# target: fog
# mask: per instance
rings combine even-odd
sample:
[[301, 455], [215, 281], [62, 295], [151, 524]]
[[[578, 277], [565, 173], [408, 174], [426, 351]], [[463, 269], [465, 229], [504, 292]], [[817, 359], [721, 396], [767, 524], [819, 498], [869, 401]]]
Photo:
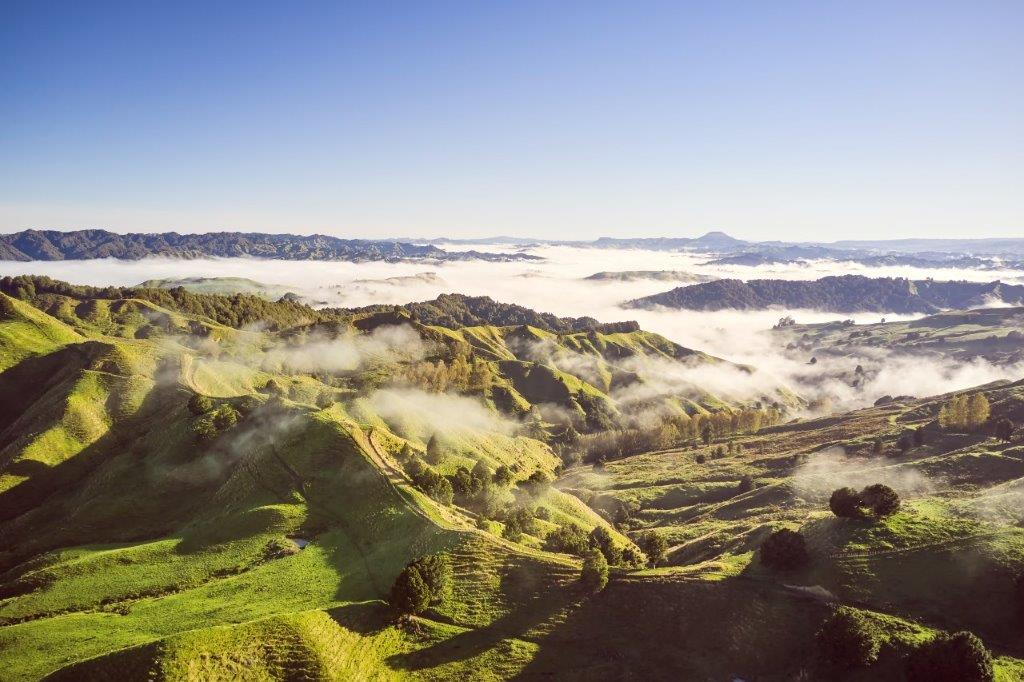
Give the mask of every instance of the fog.
[[[855, 264], [826, 261], [752, 267], [706, 265], [711, 256], [686, 253], [548, 246], [521, 249], [466, 245], [481, 250], [531, 253], [545, 259], [537, 262], [380, 262], [268, 261], [249, 258], [189, 260], [154, 258], [140, 261], [94, 260], [86, 261], [0, 262], [0, 275], [41, 274], [78, 284], [131, 286], [147, 279], [176, 279], [188, 277], [242, 277], [286, 288], [319, 305], [352, 307], [378, 303], [397, 304], [435, 298], [438, 294], [454, 292], [488, 297], [564, 316], [592, 316], [602, 321], [635, 320], [646, 330], [657, 332], [682, 345], [761, 370], [755, 376], [739, 374], [728, 368], [697, 368], [688, 376], [671, 375], [673, 380], [692, 385], [713, 386], [722, 393], [763, 393], [767, 387], [785, 385], [809, 399], [828, 398], [835, 409], [868, 404], [881, 395], [924, 395], [947, 392], [998, 379], [1024, 377], [1024, 366], [998, 367], [982, 360], [966, 363], [894, 355], [873, 347], [841, 360], [819, 358], [818, 365], [807, 367], [807, 358], [787, 356], [777, 337], [766, 333], [782, 316], [791, 315], [799, 324], [852, 318], [856, 323], [878, 322], [880, 314], [839, 314], [805, 310], [717, 311], [640, 310], [623, 308], [621, 302], [671, 289], [675, 283], [655, 280], [596, 281], [583, 278], [600, 271], [672, 270], [714, 277], [806, 279], [843, 274], [985, 281], [1019, 279], [1024, 273], [1011, 270], [979, 270], [893, 266], [873, 268]], [[851, 371], [858, 363], [872, 371], [864, 389], [854, 389], [845, 381], [827, 378], [834, 374]], [[335, 347], [338, 366], [350, 365], [359, 354]], [[887, 320], [905, 319], [888, 313]]]

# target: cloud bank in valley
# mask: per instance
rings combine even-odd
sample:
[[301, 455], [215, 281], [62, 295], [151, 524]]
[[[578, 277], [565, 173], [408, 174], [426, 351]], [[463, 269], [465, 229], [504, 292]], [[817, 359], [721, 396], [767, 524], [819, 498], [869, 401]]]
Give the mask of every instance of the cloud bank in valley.
[[[994, 279], [1012, 280], [1024, 274], [1016, 271], [990, 271], [892, 266], [873, 268], [857, 264], [823, 261], [765, 266], [707, 265], [708, 256], [686, 253], [543, 246], [528, 249], [546, 260], [539, 262], [359, 263], [312, 261], [266, 261], [243, 259], [109, 261], [0, 262], [0, 274], [43, 274], [81, 284], [129, 286], [151, 278], [242, 277], [284, 287], [322, 305], [353, 307], [379, 303], [402, 304], [452, 292], [487, 296], [564, 316], [591, 316], [603, 321], [636, 319], [644, 329], [661, 334], [682, 345], [760, 369], [755, 375], [737, 375], [733, 369], [695, 368], [670, 377], [681, 384], [712, 386], [720, 393], [761, 393], [765, 386], [783, 384], [810, 399], [828, 398], [835, 409], [865, 405], [884, 394], [926, 395], [956, 390], [998, 379], [1016, 379], [1024, 375], [1024, 367], [999, 367], [981, 360], [960, 364], [898, 355], [877, 349], [861, 350], [846, 358], [823, 359], [811, 369], [804, 358], [789, 356], [768, 331], [782, 316], [791, 315], [801, 324], [848, 318], [858, 323], [878, 322], [879, 314], [839, 315], [806, 310], [732, 311], [626, 310], [619, 303], [672, 288], [672, 282], [649, 280], [586, 280], [587, 276], [601, 271], [672, 270], [716, 277], [810, 279], [839, 274], [988, 281]], [[358, 362], [365, 350], [330, 344], [316, 352], [316, 361], [344, 369]], [[859, 390], [831, 376], [851, 371], [858, 364], [873, 369], [870, 380]], [[287, 360], [300, 367], [305, 361], [301, 354]], [[503, 247], [474, 247], [483, 250], [517, 250]]]

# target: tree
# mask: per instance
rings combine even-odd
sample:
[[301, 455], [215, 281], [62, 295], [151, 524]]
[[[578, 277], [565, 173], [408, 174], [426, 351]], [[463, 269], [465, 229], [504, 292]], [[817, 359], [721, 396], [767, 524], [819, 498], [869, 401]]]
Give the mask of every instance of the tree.
[[595, 592], [602, 590], [608, 582], [609, 566], [605, 556], [599, 551], [595, 549], [588, 552], [584, 558], [581, 574], [581, 581], [588, 591]]
[[432, 434], [427, 443], [426, 450], [426, 460], [433, 464], [439, 464], [442, 458], [440, 444], [436, 434]]
[[712, 426], [709, 422], [702, 427], [700, 434], [701, 434], [701, 438], [705, 445], [710, 445], [714, 438], [714, 431]]
[[969, 400], [967, 406], [967, 426], [971, 428], [975, 428], [979, 427], [989, 419], [990, 413], [990, 405], [986, 396], [982, 393], [975, 393]]
[[589, 538], [583, 528], [571, 523], [556, 528], [547, 535], [544, 542], [544, 548], [549, 551], [566, 553], [584, 556], [589, 550]]
[[667, 548], [667, 542], [663, 534], [655, 530], [647, 530], [640, 534], [637, 540], [637, 544], [646, 555], [651, 565], [656, 567], [658, 563], [665, 559]]
[[616, 544], [609, 530], [603, 526], [597, 525], [590, 534], [590, 546], [595, 549], [601, 552], [609, 564], [616, 565], [620, 563], [622, 558], [622, 550]]
[[837, 667], [844, 668], [859, 666], [868, 666], [877, 661], [880, 647], [879, 637], [860, 611], [847, 607], [840, 607], [827, 619], [817, 634], [818, 647], [825, 659]]
[[742, 477], [737, 486], [737, 493], [742, 494], [753, 490], [755, 486], [752, 477], [748, 476]]
[[236, 424], [239, 418], [239, 412], [229, 405], [223, 405], [213, 414], [213, 420], [218, 430], [222, 431], [230, 428]]
[[867, 487], [862, 491], [860, 496], [863, 501], [864, 506], [871, 510], [876, 517], [879, 518], [892, 515], [898, 511], [900, 507], [900, 499], [897, 493], [891, 488], [883, 484], [878, 483]]
[[762, 544], [760, 548], [760, 554], [761, 562], [768, 568], [778, 570], [792, 570], [806, 565], [809, 560], [804, 537], [798, 532], [787, 529], [780, 529], [772, 533]]
[[518, 505], [507, 512], [505, 520], [505, 526], [503, 534], [507, 539], [514, 541], [519, 541], [524, 533], [531, 534], [535, 532], [535, 518], [533, 512], [526, 506]]
[[908, 682], [991, 682], [994, 678], [993, 661], [990, 653], [979, 638], [970, 632], [963, 631], [951, 635], [943, 633], [914, 650], [908, 658], [905, 673]]
[[876, 438], [873, 443], [873, 452], [876, 454], [882, 454], [884, 450], [884, 441], [880, 438]]
[[418, 569], [410, 564], [399, 575], [392, 587], [389, 599], [391, 606], [399, 612], [405, 614], [416, 614], [421, 613], [429, 606], [431, 599], [431, 591]]
[[191, 431], [196, 438], [201, 441], [206, 441], [214, 439], [218, 433], [217, 427], [214, 422], [213, 418], [209, 416], [202, 416], [191, 425]]
[[451, 561], [447, 554], [439, 553], [419, 558], [409, 565], [418, 571], [430, 593], [430, 603], [438, 603], [444, 600], [450, 591], [453, 577], [453, 571]]
[[845, 518], [860, 518], [864, 516], [863, 504], [863, 500], [860, 494], [852, 488], [846, 487], [837, 489], [833, 492], [830, 498], [829, 505], [831, 510], [836, 517]]
[[1008, 418], [1004, 416], [1000, 418], [996, 421], [994, 431], [996, 437], [1007, 442], [1011, 441], [1015, 428], [1014, 423]]
[[913, 441], [915, 446], [919, 447], [925, 444], [925, 432], [923, 428], [919, 427], [913, 431]]
[[197, 416], [209, 412], [213, 406], [212, 400], [207, 396], [199, 394], [193, 394], [188, 403], [188, 409], [192, 414]]
[[913, 435], [908, 432], [906, 432], [901, 435], [897, 441], [897, 446], [901, 454], [905, 454], [913, 445]]
[[507, 486], [511, 484], [513, 480], [512, 470], [506, 465], [501, 465], [496, 470], [493, 477], [493, 481], [496, 485], [503, 486]]

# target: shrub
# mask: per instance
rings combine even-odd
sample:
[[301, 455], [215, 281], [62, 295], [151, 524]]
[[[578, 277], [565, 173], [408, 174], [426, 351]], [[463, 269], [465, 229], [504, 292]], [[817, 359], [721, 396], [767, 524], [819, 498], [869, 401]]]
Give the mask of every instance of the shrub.
[[637, 543], [642, 551], [646, 554], [647, 558], [652, 566], [657, 566], [658, 563], [664, 560], [667, 549], [667, 542], [663, 534], [654, 530], [646, 530], [638, 536]]
[[213, 402], [209, 397], [199, 394], [193, 394], [188, 403], [188, 409], [192, 414], [197, 416], [209, 412], [213, 407]]
[[772, 533], [762, 544], [760, 548], [760, 555], [761, 561], [766, 567], [776, 570], [792, 570], [808, 564], [809, 559], [804, 538], [800, 533], [787, 529], [781, 529]]
[[599, 551], [595, 549], [588, 552], [584, 559], [581, 574], [581, 581], [588, 591], [596, 592], [602, 590], [606, 585], [608, 581], [609, 566], [605, 556]]
[[925, 444], [925, 432], [923, 428], [918, 428], [913, 431], [913, 441], [915, 446], [919, 447]]
[[407, 566], [398, 577], [392, 587], [389, 600], [392, 607], [403, 614], [417, 614], [422, 612], [429, 606], [431, 597], [430, 590], [420, 573], [415, 567]]
[[979, 638], [969, 632], [964, 631], [951, 635], [943, 633], [919, 647], [908, 658], [905, 671], [908, 682], [989, 682], [994, 680], [993, 660], [990, 653]]
[[825, 659], [836, 666], [844, 668], [859, 666], [869, 666], [877, 660], [880, 646], [879, 638], [864, 616], [857, 610], [841, 606], [827, 619], [817, 634], [818, 647]]
[[706, 456], [703, 454], [698, 454], [695, 459], [696, 464], [704, 464], [706, 461]]
[[862, 497], [858, 492], [851, 488], [847, 487], [837, 489], [833, 492], [830, 498], [829, 505], [831, 510], [836, 517], [845, 518], [860, 518], [864, 514]]
[[624, 549], [622, 555], [622, 565], [635, 569], [643, 568], [648, 562], [647, 555], [634, 545], [627, 545]]
[[865, 507], [871, 510], [876, 517], [879, 518], [891, 515], [897, 512], [900, 507], [900, 499], [897, 493], [891, 488], [883, 484], [878, 483], [867, 487], [861, 492], [861, 498]]
[[753, 479], [749, 476], [743, 476], [739, 482], [736, 489], [739, 494], [745, 493], [753, 490], [755, 486]]
[[582, 556], [586, 554], [589, 549], [589, 538], [582, 528], [574, 524], [568, 524], [555, 529], [546, 536], [544, 543], [544, 548], [549, 551], [567, 553]]

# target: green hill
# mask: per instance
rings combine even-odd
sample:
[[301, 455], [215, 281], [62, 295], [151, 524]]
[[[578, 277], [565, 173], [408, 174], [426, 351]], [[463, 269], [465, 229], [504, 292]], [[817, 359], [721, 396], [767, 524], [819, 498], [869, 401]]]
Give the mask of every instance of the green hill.
[[[84, 289], [45, 280], [5, 280], [0, 352], [10, 363], [0, 371], [0, 651], [4, 679], [624, 679], [824, 679], [813, 636], [830, 610], [817, 588], [863, 610], [888, 645], [876, 666], [830, 679], [898, 679], [906, 651], [937, 630], [972, 629], [996, 652], [1003, 680], [1020, 673], [1021, 639], [1010, 609], [1014, 577], [1024, 562], [1018, 483], [1024, 464], [1019, 445], [996, 440], [983, 430], [959, 433], [934, 424], [942, 399], [897, 403], [828, 419], [782, 423], [801, 401], [784, 391], [732, 401], [663, 376], [723, 361], [628, 326], [556, 331], [525, 325], [429, 325], [403, 309], [326, 314], [250, 298], [167, 292]], [[901, 511], [879, 523], [829, 517], [826, 492], [836, 481], [859, 486], [877, 480], [900, 481]], [[435, 553], [448, 557], [452, 576], [447, 588], [416, 615], [399, 617], [388, 603], [392, 585], [410, 562]], [[773, 526], [801, 528], [813, 561], [798, 573], [778, 574], [762, 567], [753, 553]], [[613, 561], [608, 586], [595, 594], [580, 581], [581, 553], [596, 546]], [[1024, 421], [1024, 387], [1018, 384], [985, 387], [994, 415]], [[635, 543], [651, 527], [669, 539], [668, 563], [650, 570]], [[856, 459], [823, 484], [815, 483], [813, 464], [839, 445]], [[926, 443], [897, 455], [894, 440], [912, 426], [926, 428]], [[249, 325], [262, 310], [276, 317], [274, 325]], [[883, 454], [863, 455], [879, 436]], [[582, 548], [558, 537], [582, 537]]]

